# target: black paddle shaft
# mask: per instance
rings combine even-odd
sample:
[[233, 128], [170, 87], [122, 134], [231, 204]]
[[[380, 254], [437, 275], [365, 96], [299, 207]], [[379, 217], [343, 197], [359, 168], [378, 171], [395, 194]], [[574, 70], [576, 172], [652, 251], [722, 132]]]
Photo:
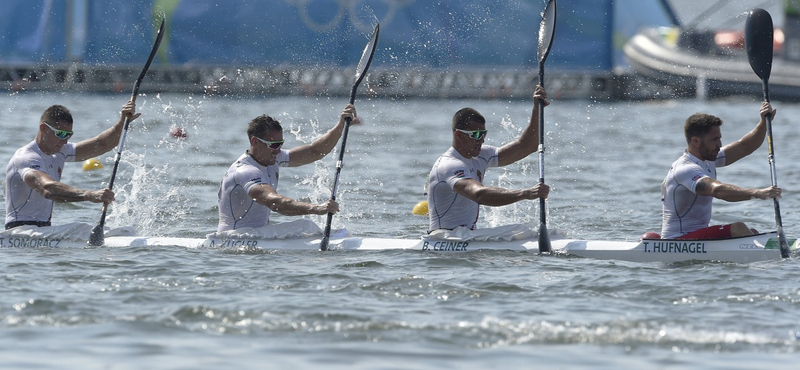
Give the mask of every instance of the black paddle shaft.
[[[146, 74], [157, 52], [164, 35], [165, 25], [165, 16], [162, 20], [149, 56], [140, 74], [134, 84], [130, 100], [134, 101], [138, 93], [140, 85]], [[98, 246], [103, 245], [104, 241], [103, 229], [108, 208], [108, 203], [104, 203], [103, 206], [100, 219], [98, 223], [92, 230], [88, 244], [92, 246]], [[123, 128], [123, 132], [117, 150], [115, 157], [115, 161], [109, 182], [108, 189], [111, 190], [113, 186], [121, 157], [121, 154], [129, 127], [130, 121], [128, 117], [126, 117]]]
[[[546, 213], [546, 203], [545, 198], [540, 197], [539, 201], [540, 215], [540, 219], [538, 243], [540, 253], [550, 253], [552, 249], [547, 228]], [[538, 113], [539, 135], [539, 145], [538, 149], [539, 153], [539, 183], [544, 185], [544, 153], [545, 149], [544, 142], [544, 102], [540, 100], [536, 102], [539, 109]], [[539, 84], [544, 88], [544, 61], [539, 63]]]
[[[358, 87], [365, 76], [373, 59], [379, 36], [380, 24], [376, 24], [373, 33], [362, 54], [361, 58], [357, 67], [353, 85], [351, 89], [349, 103], [354, 104]], [[335, 176], [330, 200], [335, 202], [341, 172], [347, 139], [351, 122], [351, 118], [345, 118], [345, 125], [342, 136], [342, 141], [336, 166]], [[320, 251], [326, 251], [328, 248], [330, 236], [333, 213], [328, 212], [323, 238], [320, 244]]]
[[[769, 80], [773, 58], [773, 51], [774, 33], [772, 18], [766, 10], [759, 8], [749, 11], [745, 26], [745, 44], [749, 63], [756, 74], [762, 81], [763, 97], [765, 102], [769, 102]], [[790, 257], [790, 249], [783, 230], [780, 207], [778, 198], [773, 198], [776, 225], [781, 255], [784, 259]], [[771, 115], [766, 115], [768, 150], [772, 186], [777, 186], [777, 175], [775, 166]]]
[[[557, 14], [557, 9], [556, 0], [549, 0], [544, 11], [540, 25], [538, 37], [538, 53], [539, 85], [544, 87], [544, 71], [545, 61], [551, 49], [555, 30]], [[546, 222], [546, 203], [544, 198], [540, 198], [540, 222], [538, 240], [538, 244], [540, 253], [550, 253], [552, 249]], [[544, 101], [540, 100], [534, 103], [538, 104], [539, 144], [538, 150], [539, 154], [539, 183], [544, 185], [544, 153], [545, 149], [544, 142]]]

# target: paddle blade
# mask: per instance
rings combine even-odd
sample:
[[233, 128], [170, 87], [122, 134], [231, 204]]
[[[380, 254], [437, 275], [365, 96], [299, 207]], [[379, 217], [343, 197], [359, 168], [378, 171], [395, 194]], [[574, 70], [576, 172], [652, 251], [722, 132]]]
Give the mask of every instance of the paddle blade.
[[549, 234], [547, 228], [546, 223], [541, 223], [538, 236], [538, 244], [540, 253], [551, 253], [552, 251], [551, 240], [550, 242]]
[[142, 70], [133, 87], [131, 99], [134, 100], [138, 94], [139, 87], [156, 55], [159, 48], [165, 32], [165, 15], [162, 20], [148, 58]]
[[778, 224], [777, 230], [779, 245], [781, 256], [783, 258], [790, 258], [791, 254], [791, 250], [783, 230], [782, 225]]
[[373, 59], [377, 44], [379, 36], [380, 24], [376, 24], [374, 30], [370, 39], [362, 53], [361, 58], [357, 66], [354, 81], [354, 86], [357, 86], [363, 79]]
[[88, 244], [90, 246], [102, 246], [104, 243], [104, 234], [103, 227], [102, 223], [97, 225], [92, 229], [90, 237]]
[[763, 80], [769, 79], [771, 71], [773, 55], [773, 23], [770, 15], [766, 10], [759, 8], [749, 11], [745, 25], [745, 45], [750, 65], [759, 78]]
[[543, 64], [550, 51], [553, 41], [556, 24], [556, 0], [549, 0], [543, 13], [542, 14], [542, 18], [539, 29], [538, 40], [538, 63]]

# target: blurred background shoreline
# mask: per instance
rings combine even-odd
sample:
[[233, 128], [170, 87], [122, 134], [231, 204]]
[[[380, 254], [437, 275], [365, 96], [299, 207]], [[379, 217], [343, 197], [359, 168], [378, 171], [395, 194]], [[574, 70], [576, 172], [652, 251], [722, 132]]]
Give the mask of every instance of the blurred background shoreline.
[[[537, 32], [545, 0], [481, 0], [469, 2], [398, 0], [385, 1], [343, 0], [190, 1], [186, 0], [103, 1], [79, 0], [6, 0], [6, 11], [0, 18], [4, 37], [0, 45], [0, 86], [11, 93], [35, 90], [128, 93], [146, 58], [161, 17], [167, 17], [165, 43], [140, 89], [142, 93], [166, 92], [268, 96], [346, 96], [349, 92], [354, 66], [374, 23], [381, 22], [381, 37], [364, 93], [373, 97], [443, 99], [528, 99], [538, 81]], [[662, 31], [742, 29], [744, 20], [743, 13], [754, 7], [763, 7], [772, 13], [777, 27], [783, 25], [784, 1], [727, 0], [710, 2], [679, 0], [562, 0], [558, 2], [558, 21], [553, 49], [547, 61], [546, 85], [552, 97], [569, 99], [628, 100], [685, 97], [700, 89], [682, 80], [676, 85], [655, 81], [631, 67], [624, 46], [640, 31], [649, 27]], [[711, 82], [708, 89], [713, 95], [732, 95], [728, 92], [718, 94]], [[752, 94], [751, 89], [739, 87], [735, 93]]]

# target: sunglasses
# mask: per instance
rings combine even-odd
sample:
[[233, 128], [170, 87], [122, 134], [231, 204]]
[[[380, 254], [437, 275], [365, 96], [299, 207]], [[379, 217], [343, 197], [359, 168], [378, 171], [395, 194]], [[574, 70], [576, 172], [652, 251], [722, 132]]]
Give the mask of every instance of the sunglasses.
[[62, 140], [67, 140], [75, 133], [72, 131], [57, 129], [51, 126], [47, 123], [43, 122], [47, 127], [51, 129], [56, 137]]
[[475, 140], [479, 140], [483, 139], [486, 135], [487, 134], [487, 130], [469, 130], [455, 129], [455, 131], [457, 131], [468, 134], [469, 137]]
[[272, 141], [263, 140], [263, 139], [253, 136], [257, 139], [268, 146], [271, 149], [276, 150], [280, 149], [284, 142], [284, 140]]

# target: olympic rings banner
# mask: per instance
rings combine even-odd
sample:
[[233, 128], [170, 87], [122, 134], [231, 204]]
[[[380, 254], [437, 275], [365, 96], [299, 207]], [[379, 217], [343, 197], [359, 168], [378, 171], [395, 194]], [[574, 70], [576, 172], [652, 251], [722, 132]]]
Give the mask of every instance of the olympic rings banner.
[[[140, 63], [151, 47], [156, 28], [162, 16], [167, 17], [167, 30], [156, 64], [270, 66], [293, 65], [312, 66], [343, 66], [355, 63], [376, 21], [381, 23], [381, 39], [373, 66], [393, 68], [536, 68], [538, 25], [545, 2], [541, 0], [3, 0], [5, 10], [0, 15], [0, 63], [54, 63], [77, 62], [108, 65]], [[669, 25], [659, 0], [560, 0], [555, 45], [547, 63], [553, 70], [610, 70], [621, 64], [620, 43], [644, 25]]]

